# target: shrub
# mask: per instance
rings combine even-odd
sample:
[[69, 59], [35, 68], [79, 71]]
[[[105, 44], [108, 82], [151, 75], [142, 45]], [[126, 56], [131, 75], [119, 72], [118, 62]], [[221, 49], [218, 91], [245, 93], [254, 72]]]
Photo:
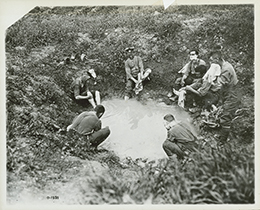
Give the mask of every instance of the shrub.
[[240, 143], [245, 144], [253, 143], [255, 138], [254, 133], [255, 135], [254, 128], [255, 122], [255, 118], [254, 105], [250, 105], [249, 107], [243, 107], [242, 109], [238, 110], [238, 112], [237, 116], [233, 119], [232, 124], [232, 134], [233, 138], [236, 138]]
[[[90, 160], [94, 159], [110, 168], [109, 172], [105, 172], [90, 178], [82, 193], [84, 202], [90, 204], [106, 203], [167, 204], [176, 204], [185, 203], [189, 204], [254, 203], [254, 153], [249, 143], [253, 143], [254, 133], [254, 106], [241, 106], [247, 111], [233, 121], [234, 138], [239, 140], [237, 144], [233, 144], [222, 150], [216, 151], [208, 145], [200, 152], [192, 155], [193, 161], [183, 165], [175, 161], [161, 160], [157, 166], [148, 163], [143, 167], [133, 164], [123, 169], [118, 156], [108, 152], [94, 154], [86, 153], [82, 156], [82, 149], [78, 143], [77, 136], [64, 135], [56, 132], [61, 128], [65, 128], [80, 109], [72, 102], [70, 86], [74, 76], [88, 65], [96, 70], [100, 83], [101, 93], [107, 96], [120, 96], [124, 90], [125, 82], [124, 62], [126, 58], [124, 48], [134, 44], [146, 67], [153, 68], [152, 79], [146, 86], [147, 91], [154, 94], [155, 98], [161, 97], [173, 83], [179, 70], [186, 61], [187, 50], [192, 47], [199, 47], [204, 57], [214, 44], [219, 42], [224, 45], [224, 54], [237, 70], [243, 93], [249, 98], [253, 97], [254, 28], [253, 21], [253, 5], [234, 6], [226, 5], [214, 6], [203, 6], [185, 6], [171, 7], [165, 11], [160, 7], [75, 7], [36, 8], [6, 30], [7, 72], [6, 80], [7, 102], [7, 171], [15, 172], [19, 178], [38, 179], [36, 188], [43, 188], [48, 181], [64, 181], [68, 168], [81, 163], [75, 162], [65, 162], [63, 158], [69, 156]], [[86, 62], [76, 61], [72, 63], [56, 66], [59, 61], [75, 52], [86, 54]], [[189, 30], [184, 24], [186, 19], [197, 26]], [[52, 176], [45, 175], [47, 170]]]
[[[133, 180], [124, 179], [123, 183], [118, 176], [95, 177], [95, 180], [91, 179], [89, 181], [100, 197], [107, 196], [106, 192], [114, 192], [109, 195], [109, 199], [102, 199], [102, 203], [110, 203], [111, 199], [117, 203], [121, 203], [128, 202], [138, 204], [148, 203], [153, 204], [216, 204], [230, 203], [237, 204], [254, 203], [254, 155], [249, 152], [252, 148], [241, 148], [239, 149], [232, 145], [219, 151], [208, 148], [192, 155], [193, 161], [183, 165], [178, 162], [161, 160], [156, 167], [148, 163], [145, 167], [140, 169], [135, 175]], [[124, 199], [127, 194], [129, 199]]]

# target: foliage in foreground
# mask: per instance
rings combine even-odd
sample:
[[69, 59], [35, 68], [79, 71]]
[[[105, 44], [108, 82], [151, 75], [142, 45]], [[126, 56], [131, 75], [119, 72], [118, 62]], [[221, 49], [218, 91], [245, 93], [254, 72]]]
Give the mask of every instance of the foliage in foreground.
[[[70, 184], [74, 180], [80, 179], [73, 182], [74, 187], [82, 189], [76, 195], [81, 204], [225, 204], [250, 204], [254, 203], [254, 156], [251, 151], [255, 149], [250, 146], [238, 148], [234, 143], [229, 144], [223, 149], [218, 150], [214, 149], [208, 144], [204, 145], [198, 152], [191, 155], [192, 160], [183, 164], [174, 159], [170, 160], [164, 159], [160, 160], [156, 163], [152, 161], [127, 159], [123, 164], [114, 153], [104, 150], [97, 153], [85, 153], [85, 158], [80, 159], [67, 154], [56, 152], [35, 161], [40, 164], [35, 167], [25, 164], [21, 167], [16, 172], [20, 180], [36, 180], [33, 182], [28, 182], [25, 187], [33, 189], [41, 189], [48, 188], [54, 184], [61, 182]], [[15, 180], [11, 175], [8, 179], [10, 183], [8, 186], [11, 193], [14, 187], [12, 182]], [[100, 164], [98, 171], [91, 171], [91, 167], [96, 167]], [[82, 174], [83, 168], [88, 170]]]
[[[238, 75], [241, 82], [241, 92], [250, 98], [254, 96], [253, 40], [253, 12], [251, 6], [239, 7], [227, 7], [231, 11], [225, 10], [225, 5], [206, 17], [202, 15], [206, 12], [199, 7], [188, 7], [184, 6], [173, 9], [174, 12], [167, 12], [163, 15], [154, 15], [155, 11], [163, 12], [163, 10], [151, 8], [145, 12], [140, 7], [138, 12], [133, 8], [126, 12], [124, 7], [119, 8], [115, 7], [110, 8], [111, 16], [103, 15], [101, 11], [105, 8], [97, 7], [95, 13], [90, 7], [78, 14], [73, 12], [70, 16], [62, 14], [62, 8], [44, 9], [39, 13], [30, 13], [7, 30], [6, 36], [7, 64], [7, 76], [6, 80], [7, 94], [7, 171], [15, 174], [22, 180], [29, 177], [38, 178], [37, 187], [42, 189], [49, 181], [62, 181], [70, 168], [81, 164], [77, 162], [63, 163], [64, 156], [79, 156], [80, 149], [66, 143], [77, 141], [71, 137], [57, 133], [60, 128], [64, 128], [80, 110], [72, 103], [70, 85], [76, 72], [89, 65], [96, 70], [102, 83], [101, 92], [105, 97], [120, 96], [124, 90], [125, 73], [123, 67], [123, 62], [125, 55], [123, 51], [126, 46], [133, 45], [139, 48], [139, 53], [145, 59], [145, 64], [154, 69], [152, 80], [147, 86], [146, 90], [156, 92], [154, 98], [158, 98], [159, 92], [170, 87], [177, 76], [177, 71], [186, 62], [185, 57], [190, 48], [200, 47], [202, 58], [206, 58], [207, 52], [215, 43], [219, 42], [225, 46], [226, 55], [238, 71]], [[162, 161], [158, 167], [148, 164], [142, 168], [134, 164], [125, 169], [121, 168], [118, 157], [110, 153], [98, 154], [94, 156], [87, 154], [84, 159], [91, 161], [95, 158], [100, 162], [110, 166], [110, 171], [91, 178], [90, 183], [95, 196], [88, 198], [82, 194], [84, 203], [218, 203], [254, 203], [254, 164], [252, 150], [250, 146], [238, 144], [220, 151], [213, 150], [209, 147], [204, 151], [193, 156], [194, 161], [182, 167], [179, 163]], [[234, 122], [235, 138], [248, 144], [253, 142], [254, 136], [254, 112], [253, 101], [242, 105], [250, 111], [241, 118]], [[86, 53], [88, 59], [85, 63], [80, 61], [60, 66], [56, 65], [65, 56], [69, 56], [73, 53]], [[14, 181], [8, 178], [8, 183]], [[50, 175], [46, 176], [46, 170]]]
[[233, 145], [225, 145], [227, 146], [219, 151], [207, 146], [198, 153], [192, 155], [193, 160], [183, 165], [176, 160], [161, 160], [157, 166], [147, 162], [144, 168], [137, 165], [132, 166], [129, 170], [132, 174], [129, 178], [124, 174], [124, 170], [116, 174], [104, 174], [91, 179], [90, 182], [98, 195], [98, 197], [91, 200], [91, 202], [104, 203], [158, 204], [217, 204], [230, 203], [237, 204], [254, 203], [254, 156], [249, 152], [253, 148], [242, 148], [238, 149]]

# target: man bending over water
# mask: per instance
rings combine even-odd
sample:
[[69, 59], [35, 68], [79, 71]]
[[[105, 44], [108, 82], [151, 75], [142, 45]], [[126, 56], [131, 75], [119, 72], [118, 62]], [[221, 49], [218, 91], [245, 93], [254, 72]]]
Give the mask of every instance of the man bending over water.
[[101, 105], [97, 105], [94, 110], [89, 112], [87, 111], [83, 112], [79, 115], [73, 120], [72, 124], [67, 127], [67, 131], [73, 130], [77, 132], [79, 135], [83, 136], [85, 141], [86, 141], [86, 146], [90, 148], [87, 149], [96, 150], [97, 150], [98, 145], [102, 143], [109, 135], [110, 134], [110, 130], [108, 126], [104, 128], [101, 128], [102, 126], [100, 118], [102, 117], [105, 111], [105, 107]]
[[179, 160], [183, 160], [185, 156], [187, 156], [189, 152], [195, 151], [197, 146], [196, 142], [195, 142], [197, 138], [196, 137], [193, 133], [188, 127], [188, 126], [181, 122], [177, 122], [174, 116], [170, 114], [168, 114], [164, 116], [164, 125], [167, 130], [167, 138], [164, 142], [163, 144], [163, 148], [170, 160], [175, 154]]

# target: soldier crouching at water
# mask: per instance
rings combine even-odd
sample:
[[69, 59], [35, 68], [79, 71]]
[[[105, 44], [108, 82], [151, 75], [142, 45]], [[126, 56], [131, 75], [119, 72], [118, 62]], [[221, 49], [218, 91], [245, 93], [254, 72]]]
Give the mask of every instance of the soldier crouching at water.
[[103, 115], [105, 111], [105, 107], [101, 105], [97, 105], [94, 110], [94, 111], [87, 112], [87, 111], [83, 112], [79, 115], [73, 120], [72, 124], [67, 127], [67, 131], [73, 130], [77, 132], [80, 136], [83, 136], [86, 144], [87, 149], [93, 150], [97, 150], [98, 145], [99, 145], [109, 136], [110, 132], [110, 130], [108, 126], [104, 128], [101, 128], [102, 124], [100, 119]]
[[187, 157], [187, 153], [194, 151], [196, 151], [197, 146], [196, 142], [195, 142], [197, 138], [196, 137], [188, 127], [188, 126], [181, 122], [176, 121], [174, 116], [170, 114], [168, 114], [164, 116], [164, 125], [167, 130], [167, 138], [164, 142], [163, 144], [163, 148], [170, 160], [175, 154], [179, 160], [183, 160], [186, 155]]

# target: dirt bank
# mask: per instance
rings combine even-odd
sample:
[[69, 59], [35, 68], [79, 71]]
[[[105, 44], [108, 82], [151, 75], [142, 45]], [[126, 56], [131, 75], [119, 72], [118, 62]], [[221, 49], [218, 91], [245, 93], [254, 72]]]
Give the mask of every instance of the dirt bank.
[[[93, 204], [152, 203], [156, 204], [211, 203], [215, 204], [226, 203], [254, 203], [254, 197], [254, 97], [254, 5], [212, 5], [190, 6], [171, 7], [165, 11], [160, 7], [81, 7], [71, 8], [57, 7], [53, 8], [37, 7], [6, 30], [6, 55], [7, 159], [7, 199], [9, 203], [40, 203]], [[187, 54], [191, 48], [199, 48], [201, 57], [208, 63], [208, 53], [217, 42], [224, 46], [223, 52], [227, 59], [235, 68], [237, 72], [243, 97], [242, 107], [246, 109], [245, 115], [237, 120], [233, 128], [236, 134], [228, 147], [217, 151], [211, 146], [216, 142], [213, 130], [200, 127], [201, 117], [182, 112], [166, 97], [172, 87], [178, 72], [188, 60]], [[102, 98], [107, 111], [102, 124], [111, 126], [111, 135], [98, 153], [89, 153], [79, 156], [79, 148], [69, 147], [67, 143], [76, 140], [57, 132], [61, 128], [66, 128], [75, 116], [83, 110], [90, 110], [91, 107], [80, 107], [71, 98], [71, 83], [78, 72], [88, 68], [94, 68], [98, 76]], [[164, 114], [171, 112], [180, 120], [184, 120], [192, 124], [202, 137], [202, 150], [192, 155], [194, 161], [183, 166], [176, 162], [168, 162], [161, 148], [161, 144], [166, 134], [161, 121]], [[136, 53], [143, 58], [145, 67], [152, 68], [151, 81], [146, 84], [142, 93], [134, 99], [127, 102], [120, 100], [124, 97], [125, 81], [124, 61], [126, 57], [124, 49], [129, 46], [136, 46]], [[76, 54], [81, 55], [85, 54], [85, 60], [77, 59], [66, 63], [63, 58], [70, 58]], [[156, 166], [148, 161], [161, 158]], [[138, 156], [143, 159], [135, 160]]]

